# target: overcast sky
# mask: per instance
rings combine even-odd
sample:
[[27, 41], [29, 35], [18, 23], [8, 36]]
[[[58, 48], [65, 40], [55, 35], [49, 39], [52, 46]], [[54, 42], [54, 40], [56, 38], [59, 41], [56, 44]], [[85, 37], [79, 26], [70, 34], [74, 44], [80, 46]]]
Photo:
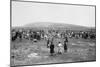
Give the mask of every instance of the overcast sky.
[[48, 22], [63, 23], [72, 24], [86, 26], [90, 27], [94, 27], [95, 25], [95, 8], [91, 6], [81, 6], [67, 5], [53, 4], [39, 3], [23, 2], [19, 2], [13, 1], [12, 4], [12, 26], [22, 26], [26, 24], [37, 22]]

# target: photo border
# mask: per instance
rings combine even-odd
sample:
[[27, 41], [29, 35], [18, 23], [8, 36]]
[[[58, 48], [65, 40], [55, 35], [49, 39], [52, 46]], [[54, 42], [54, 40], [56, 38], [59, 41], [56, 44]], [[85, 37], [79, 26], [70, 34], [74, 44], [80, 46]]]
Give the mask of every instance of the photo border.
[[[43, 4], [74, 5], [74, 6], [90, 6], [90, 7], [94, 7], [95, 8], [95, 33], [96, 33], [96, 5], [87, 5], [87, 4], [72, 4], [72, 3], [42, 2], [42, 1], [23, 1], [23, 0], [10, 0], [10, 65], [11, 67], [17, 67], [17, 66], [39, 66], [39, 65], [53, 65], [53, 64], [70, 64], [70, 63], [83, 63], [83, 62], [85, 63], [85, 62], [96, 62], [96, 59], [92, 61], [92, 60], [89, 60], [89, 61], [76, 61], [76, 62], [60, 62], [60, 63], [46, 63], [46, 64], [30, 64], [30, 65], [16, 65], [16, 66], [11, 66], [11, 38], [12, 36], [11, 36], [11, 30], [12, 30], [12, 1], [15, 1], [15, 2], [30, 2], [30, 3], [43, 3]], [[96, 49], [96, 46], [95, 46]], [[95, 40], [97, 40], [95, 39]], [[95, 52], [95, 53], [97, 53]], [[95, 42], [96, 43], [96, 42]], [[95, 55], [96, 55], [96, 54]]]

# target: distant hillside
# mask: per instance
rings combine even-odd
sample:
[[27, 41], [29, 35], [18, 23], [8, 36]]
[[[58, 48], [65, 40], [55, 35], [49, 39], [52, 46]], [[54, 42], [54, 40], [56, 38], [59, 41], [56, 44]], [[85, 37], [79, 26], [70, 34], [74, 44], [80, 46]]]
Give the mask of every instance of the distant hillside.
[[94, 28], [88, 27], [76, 25], [68, 24], [62, 23], [58, 23], [44, 22], [36, 22], [38, 23], [33, 23], [24, 25], [23, 27], [27, 27], [30, 28], [31, 26], [31, 28], [44, 29], [49, 29], [62, 30], [68, 29], [69, 30], [85, 30], [96, 29]]

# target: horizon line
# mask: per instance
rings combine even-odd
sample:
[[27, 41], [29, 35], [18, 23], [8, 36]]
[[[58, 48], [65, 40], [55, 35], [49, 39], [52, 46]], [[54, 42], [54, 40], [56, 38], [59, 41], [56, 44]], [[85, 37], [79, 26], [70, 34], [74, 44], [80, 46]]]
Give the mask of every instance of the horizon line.
[[[35, 22], [34, 23], [30, 23], [22, 25], [10, 25], [13, 27], [25, 27], [26, 25], [33, 24], [38, 23], [36, 24], [41, 23], [46, 23], [48, 22]], [[65, 24], [78, 26], [87, 27], [91, 28], [94, 27], [95, 29], [96, 25], [94, 26], [87, 26], [75, 24], [63, 23], [59, 23], [55, 22], [54, 23], [61, 24]], [[53, 23], [54, 22], [49, 22], [47, 23]]]

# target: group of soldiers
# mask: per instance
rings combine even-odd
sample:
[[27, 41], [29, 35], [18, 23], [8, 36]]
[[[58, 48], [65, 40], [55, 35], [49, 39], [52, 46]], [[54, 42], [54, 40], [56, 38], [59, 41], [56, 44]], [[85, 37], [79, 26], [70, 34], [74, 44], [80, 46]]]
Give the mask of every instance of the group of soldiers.
[[24, 39], [35, 42], [42, 40], [45, 40], [47, 43], [47, 48], [50, 48], [50, 54], [53, 55], [54, 55], [55, 51], [54, 52], [55, 46], [53, 42], [54, 38], [57, 39], [55, 38], [60, 39], [58, 38], [63, 39], [64, 39], [63, 44], [59, 41], [57, 47], [58, 45], [58, 54], [62, 54], [62, 46], [65, 53], [66, 51], [67, 53], [68, 45], [67, 47], [68, 43], [68, 38], [74, 38], [79, 39], [77, 38], [90, 39], [95, 39], [96, 37], [95, 33], [91, 32], [88, 32], [84, 31], [86, 32], [81, 31], [77, 32], [69, 31], [71, 32], [67, 31], [63, 32], [56, 31], [52, 30], [54, 31], [50, 30], [46, 31], [42, 30], [34, 31], [31, 29], [25, 30], [21, 29], [15, 30], [17, 29], [12, 29], [11, 32], [11, 38], [12, 42], [13, 42], [17, 40], [21, 41], [20, 42]]
[[42, 37], [41, 38], [42, 32], [43, 31], [39, 31], [35, 32], [37, 31], [27, 30], [21, 30], [23, 29], [17, 30], [13, 29], [11, 32], [11, 36], [12, 36], [11, 40], [14, 41], [16, 41], [18, 38], [21, 42], [23, 39], [34, 41], [32, 40], [40, 40]]
[[[95, 39], [96, 35], [95, 37], [95, 33], [91, 32], [86, 32], [80, 31], [82, 32], [72, 32], [68, 33], [70, 32], [65, 33], [67, 32], [61, 33], [56, 33], [58, 34], [54, 36], [51, 40], [51, 42], [48, 38], [47, 41], [47, 48], [50, 48], [50, 52], [51, 56], [53, 56], [55, 52], [54, 48], [55, 50], [55, 46], [53, 42], [53, 38], [57, 38], [64, 39], [63, 43], [62, 43], [59, 41], [57, 45], [58, 47], [58, 51], [57, 49], [58, 53], [58, 54], [62, 54], [64, 49], [64, 52], [67, 52], [68, 48], [68, 38], [74, 38], [79, 39], [77, 38], [90, 39]], [[62, 50], [62, 48], [63, 48], [63, 49]]]
[[[85, 31], [73, 32], [74, 31], [68, 32], [69, 31], [61, 32], [55, 31], [51, 31], [47, 32], [49, 31], [45, 32], [44, 30], [34, 31], [30, 29], [26, 30], [18, 29], [20, 30], [12, 29], [11, 32], [11, 40], [14, 41], [18, 39], [21, 41], [23, 39], [31, 40], [35, 40], [48, 39], [48, 37], [51, 37], [62, 38], [66, 37], [66, 36], [70, 38], [74, 38], [79, 39], [77, 38], [90, 39], [95, 39], [96, 38], [96, 34], [93, 32], [85, 32], [87, 31], [83, 32]], [[52, 35], [53, 36], [51, 36], [51, 35]]]
[[[68, 46], [68, 38], [66, 36], [64, 39], [64, 44], [63, 44], [59, 41], [57, 46], [58, 50], [57, 48], [58, 54], [62, 54], [63, 50], [65, 51], [63, 52], [67, 52]], [[55, 49], [54, 51], [55, 47], [55, 46], [52, 39], [52, 41], [47, 40], [47, 48], [50, 48], [50, 54], [52, 57], [55, 53]], [[49, 44], [49, 45], [48, 46], [48, 44]], [[62, 50], [62, 48], [63, 48], [63, 49]]]
[[80, 38], [87, 39], [95, 39], [96, 37], [96, 36], [95, 32], [89, 31], [90, 32], [87, 31], [83, 32], [85, 31], [81, 31], [77, 32], [73, 32], [69, 33], [69, 37], [71, 38], [75, 37], [76, 39]]

